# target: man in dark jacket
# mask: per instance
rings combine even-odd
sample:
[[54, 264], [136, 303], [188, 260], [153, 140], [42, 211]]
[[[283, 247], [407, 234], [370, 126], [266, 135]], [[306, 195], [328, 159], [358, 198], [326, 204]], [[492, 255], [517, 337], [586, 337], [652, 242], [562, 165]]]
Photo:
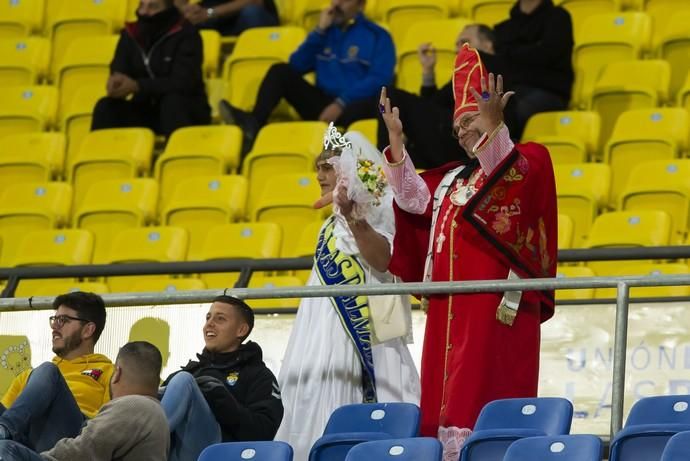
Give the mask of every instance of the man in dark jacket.
[[[440, 75], [449, 77], [442, 87], [438, 87], [436, 81], [436, 52], [431, 43], [421, 43], [418, 49], [418, 55], [422, 70], [422, 84], [419, 95], [396, 88], [387, 89], [391, 104], [399, 108], [402, 122], [405, 129], [406, 149], [417, 168], [430, 169], [460, 159], [469, 159], [453, 134], [453, 116], [455, 104], [451, 80], [452, 69], [439, 69]], [[456, 40], [456, 51], [466, 42], [480, 52], [482, 59], [488, 70], [497, 74], [505, 74], [494, 54], [494, 37], [492, 29], [483, 24], [469, 24], [461, 30]], [[377, 144], [381, 152], [388, 144], [388, 130], [382, 118], [378, 116]], [[509, 84], [504, 81], [507, 88]]]
[[277, 26], [279, 22], [277, 9], [274, 0], [204, 0], [194, 3], [189, 0], [176, 0], [176, 4], [181, 10], [188, 21], [200, 28], [217, 30], [222, 36], [239, 36], [243, 31], [253, 27], [260, 27]]
[[511, 137], [519, 140], [529, 117], [538, 112], [562, 110], [568, 108], [574, 77], [572, 62], [572, 54], [574, 41], [571, 17], [565, 8], [555, 6], [552, 0], [518, 0], [511, 10], [509, 19], [496, 25], [494, 29], [496, 40], [496, 51], [506, 65], [505, 74], [510, 77], [511, 85], [505, 87], [515, 92], [505, 110], [506, 122], [510, 129]]
[[224, 295], [215, 298], [207, 314], [203, 332], [206, 346], [196, 361], [191, 361], [179, 371], [168, 377], [161, 388], [162, 396], [161, 402], [168, 418], [172, 436], [170, 461], [196, 460], [206, 446], [223, 441], [272, 440], [282, 420], [283, 410], [279, 387], [276, 378], [263, 362], [261, 348], [254, 342], [243, 343], [250, 333], [254, 324], [254, 314], [250, 307], [240, 299]]
[[107, 128], [130, 127], [149, 127], [159, 134], [169, 136], [176, 128], [210, 123], [210, 111], [202, 75], [203, 48], [201, 38], [197, 30], [185, 21], [171, 0], [141, 0], [137, 13], [138, 21], [127, 24], [121, 34], [111, 66], [111, 75], [107, 83], [107, 96], [98, 101], [94, 109], [92, 124], [92, 130]]
[[[220, 104], [220, 112], [226, 123], [239, 125], [244, 131], [243, 153], [247, 153], [251, 148], [258, 130], [266, 124], [271, 114], [282, 98], [286, 99], [304, 120], [318, 120], [347, 126], [354, 121], [377, 116], [376, 110], [378, 94], [382, 86], [390, 85], [394, 77], [395, 51], [392, 39], [388, 32], [364, 16], [365, 0], [331, 0], [331, 5], [322, 11], [318, 25], [291, 56], [288, 63], [276, 63], [269, 69], [260, 86], [253, 112], [245, 112], [222, 100]], [[302, 76], [314, 71], [316, 82], [314, 86]]]

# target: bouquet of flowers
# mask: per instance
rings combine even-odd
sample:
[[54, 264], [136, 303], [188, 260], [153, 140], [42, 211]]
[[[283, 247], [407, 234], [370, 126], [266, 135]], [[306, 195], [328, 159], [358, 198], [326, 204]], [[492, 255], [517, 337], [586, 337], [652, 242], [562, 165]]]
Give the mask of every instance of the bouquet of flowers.
[[360, 157], [357, 161], [357, 175], [365, 189], [373, 196], [372, 204], [378, 207], [385, 192], [385, 189], [388, 183], [383, 170], [380, 164], [375, 164], [370, 160]]

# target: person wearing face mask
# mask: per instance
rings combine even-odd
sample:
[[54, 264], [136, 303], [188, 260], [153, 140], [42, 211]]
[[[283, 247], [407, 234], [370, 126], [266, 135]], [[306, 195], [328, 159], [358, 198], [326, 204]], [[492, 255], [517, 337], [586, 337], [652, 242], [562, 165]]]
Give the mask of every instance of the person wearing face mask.
[[215, 298], [208, 311], [203, 329], [205, 346], [196, 361], [192, 361], [167, 378], [159, 391], [172, 436], [170, 461], [183, 461], [196, 460], [203, 449], [212, 444], [222, 442], [263, 440], [272, 440], [283, 417], [283, 407], [280, 390], [275, 377], [262, 360], [262, 350], [256, 342], [246, 341], [254, 326], [254, 312], [244, 301], [230, 296], [222, 295]]
[[[275, 64], [269, 69], [260, 86], [253, 111], [246, 112], [234, 107], [226, 101], [221, 101], [219, 108], [225, 123], [239, 125], [244, 132], [243, 153], [249, 152], [259, 129], [265, 125], [274, 109], [283, 98], [292, 106], [303, 120], [319, 120], [345, 126], [357, 120], [376, 116], [376, 100], [379, 87], [393, 82], [396, 57], [393, 41], [388, 32], [364, 16], [365, 0], [331, 0], [331, 5], [321, 12], [319, 23], [315, 30], [311, 31], [303, 43], [291, 56], [288, 63]], [[316, 79], [315, 84], [310, 83], [302, 76], [314, 71]]]
[[141, 0], [137, 12], [137, 22], [127, 24], [122, 32], [110, 67], [111, 73], [106, 85], [107, 96], [99, 100], [94, 109], [91, 129], [131, 127], [147, 127], [159, 134], [167, 137], [178, 128], [193, 125], [210, 124], [210, 108], [208, 104], [202, 73], [203, 50], [201, 38], [195, 27], [186, 22], [171, 0]]
[[95, 345], [104, 329], [106, 321], [106, 312], [103, 298], [93, 293], [75, 292], [57, 296], [52, 304], [56, 312], [49, 319], [52, 335], [52, 351], [56, 354], [51, 362], [44, 363], [32, 370], [25, 370], [13, 380], [0, 403], [0, 440], [12, 440], [40, 452], [52, 448], [61, 438], [77, 436], [84, 422], [96, 415], [102, 406], [110, 400], [109, 387], [114, 368], [109, 358], [101, 354], [94, 353]]
[[[555, 277], [557, 253], [557, 211], [554, 175], [549, 153], [545, 147], [532, 143], [514, 145], [503, 121], [503, 111], [512, 93], [503, 91], [503, 77], [487, 74], [477, 51], [465, 43], [457, 55], [453, 80], [455, 99], [453, 126], [459, 143], [472, 159], [467, 162], [453, 162], [418, 175], [402, 143], [403, 128], [397, 106], [392, 108], [383, 88], [381, 96], [381, 111], [389, 133], [390, 146], [385, 149], [385, 171], [395, 195], [395, 239], [388, 269], [406, 281], [460, 281], [547, 277]], [[554, 293], [550, 290], [500, 293], [473, 293], [434, 295], [422, 299], [422, 305], [428, 309], [421, 369], [421, 435], [438, 437], [444, 445], [444, 459], [457, 460], [462, 443], [471, 433], [479, 412], [485, 404], [495, 399], [536, 396], [539, 370], [540, 324], [554, 314]]]

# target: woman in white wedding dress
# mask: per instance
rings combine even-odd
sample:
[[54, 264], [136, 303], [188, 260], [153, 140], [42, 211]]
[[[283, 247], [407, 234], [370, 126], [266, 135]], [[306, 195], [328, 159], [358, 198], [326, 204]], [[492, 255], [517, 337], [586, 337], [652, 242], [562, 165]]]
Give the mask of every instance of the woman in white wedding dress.
[[[307, 461], [312, 444], [320, 437], [333, 410], [345, 404], [368, 402], [408, 402], [418, 404], [420, 395], [419, 377], [406, 343], [411, 336], [409, 296], [402, 296], [408, 330], [402, 336], [372, 345], [367, 296], [343, 298], [302, 298], [278, 377], [285, 411], [276, 439], [288, 442], [294, 449], [296, 461]], [[390, 254], [394, 230], [394, 219], [389, 186], [382, 181], [374, 195], [362, 193], [363, 184], [348, 186], [347, 181], [357, 181], [358, 165], [376, 173], [381, 161], [381, 154], [360, 133], [351, 132], [342, 137], [332, 125], [324, 137], [324, 150], [317, 160], [318, 181], [321, 187], [322, 198], [319, 207], [335, 200], [334, 212], [322, 226], [316, 250], [315, 262], [308, 282], [308, 286], [372, 284], [393, 282], [393, 276], [385, 271], [388, 258], [381, 258], [382, 248]], [[353, 191], [358, 189], [361, 194], [352, 201]]]

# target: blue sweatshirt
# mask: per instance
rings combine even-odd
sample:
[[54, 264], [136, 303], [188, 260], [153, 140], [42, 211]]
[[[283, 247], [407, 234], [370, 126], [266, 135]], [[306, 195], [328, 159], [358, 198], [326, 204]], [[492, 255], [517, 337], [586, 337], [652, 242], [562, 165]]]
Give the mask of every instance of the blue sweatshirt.
[[392, 84], [396, 59], [394, 45], [390, 34], [384, 29], [367, 19], [361, 13], [343, 30], [334, 24], [322, 32], [316, 30], [310, 33], [305, 41], [291, 56], [289, 62], [291, 67], [302, 74], [315, 71], [316, 77], [316, 86], [344, 105], [359, 100], [374, 97], [378, 94], [382, 86]]

